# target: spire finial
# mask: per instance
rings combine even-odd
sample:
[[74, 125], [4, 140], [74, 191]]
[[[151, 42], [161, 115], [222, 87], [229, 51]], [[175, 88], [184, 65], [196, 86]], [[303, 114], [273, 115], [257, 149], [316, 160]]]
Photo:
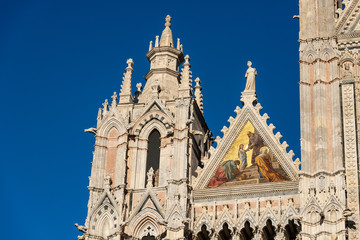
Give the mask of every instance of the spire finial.
[[170, 15], [167, 15], [165, 19], [166, 20], [165, 27], [170, 27], [171, 25], [171, 21], [172, 19]]
[[171, 24], [171, 19], [173, 19], [169, 16], [171, 15], [167, 15], [165, 19], [166, 20], [165, 24], [165, 28], [162, 33], [160, 40], [160, 47], [163, 46], [167, 46], [174, 47], [173, 41], [172, 32], [170, 28]]

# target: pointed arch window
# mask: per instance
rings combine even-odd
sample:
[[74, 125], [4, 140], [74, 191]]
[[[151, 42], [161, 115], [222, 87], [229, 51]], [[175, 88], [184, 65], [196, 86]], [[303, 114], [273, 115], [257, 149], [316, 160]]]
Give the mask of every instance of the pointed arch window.
[[[147, 161], [146, 159], [146, 173], [148, 172], [150, 168], [153, 168], [155, 174], [154, 185], [154, 186], [158, 186], [159, 172], [160, 154], [161, 136], [158, 130], [154, 129], [150, 134], [148, 138]], [[147, 178], [146, 181], [147, 183]]]

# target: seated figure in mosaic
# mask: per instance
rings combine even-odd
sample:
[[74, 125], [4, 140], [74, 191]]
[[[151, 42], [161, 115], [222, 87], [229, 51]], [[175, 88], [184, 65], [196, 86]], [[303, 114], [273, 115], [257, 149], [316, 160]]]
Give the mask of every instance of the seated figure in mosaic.
[[208, 187], [216, 187], [226, 182], [236, 180], [236, 176], [240, 173], [240, 171], [238, 167], [240, 165], [240, 161], [238, 160], [229, 160], [224, 162], [223, 162], [217, 170], [215, 174], [211, 179], [208, 185]]
[[270, 182], [274, 182], [285, 181], [285, 180], [281, 174], [277, 173], [275, 169], [273, 168], [271, 163], [271, 159], [268, 153], [268, 149], [265, 147], [264, 146], [261, 150], [261, 154], [256, 157], [255, 159], [255, 163], [258, 167], [259, 169], [259, 173], [264, 177]]

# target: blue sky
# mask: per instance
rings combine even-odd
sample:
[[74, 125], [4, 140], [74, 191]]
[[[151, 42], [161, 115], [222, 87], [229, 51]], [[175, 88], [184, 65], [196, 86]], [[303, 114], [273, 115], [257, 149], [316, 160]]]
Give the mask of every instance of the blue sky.
[[0, 99], [2, 112], [0, 122], [2, 127], [0, 180], [2, 212], [0, 219], [3, 239], [44, 239], [49, 237], [53, 240], [75, 239], [79, 233], [74, 226], [75, 221], [83, 225], [86, 216], [88, 195], [87, 186], [90, 173], [94, 140], [93, 135], [84, 133], [83, 129], [95, 126], [98, 109], [106, 98], [110, 99], [114, 91], [118, 92], [128, 57], [134, 59], [133, 90], [137, 81], [145, 84], [144, 75], [149, 71], [149, 64], [146, 58], [149, 42], [163, 31], [165, 15], [171, 14], [174, 39], [179, 38], [184, 46], [184, 53], [190, 55], [194, 79], [200, 77], [203, 89], [205, 118], [214, 135], [222, 135], [220, 131], [229, 117], [236, 115], [233, 111], [240, 102], [240, 94], [245, 86], [246, 61], [251, 60], [258, 73], [256, 85], [259, 101], [270, 117], [269, 123], [273, 123], [299, 158], [300, 153], [299, 140], [299, 111], [298, 20], [291, 17], [298, 14], [297, 1], [227, 1], [90, 1], [31, 1], [1, 0], [0, 5]]

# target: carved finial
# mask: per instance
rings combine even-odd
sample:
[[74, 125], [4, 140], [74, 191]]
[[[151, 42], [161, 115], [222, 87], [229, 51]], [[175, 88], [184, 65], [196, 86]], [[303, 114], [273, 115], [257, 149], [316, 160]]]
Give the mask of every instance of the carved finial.
[[108, 99], [105, 99], [105, 102], [101, 105], [103, 105], [103, 115], [104, 115], [108, 112], [108, 108], [109, 104], [108, 103]]
[[159, 47], [159, 36], [156, 36], [155, 43], [155, 47]]
[[152, 43], [154, 42], [150, 41], [149, 46], [149, 51], [153, 50], [152, 49]]
[[190, 59], [189, 55], [186, 55], [184, 59], [185, 59], [185, 62], [184, 62], [181, 74], [180, 95], [182, 97], [187, 97], [192, 96], [191, 86], [192, 84], [192, 73], [190, 70], [191, 66], [190, 63]]
[[139, 99], [140, 94], [141, 96], [142, 88], [142, 83], [137, 83], [136, 85], [137, 91], [136, 89], [134, 103], [138, 103]]
[[146, 187], [149, 188], [153, 187], [154, 171], [152, 167], [148, 170], [147, 175], [147, 183]]
[[201, 111], [202, 113], [203, 111], [203, 96], [201, 92], [202, 88], [200, 85], [201, 81], [200, 82], [200, 78], [196, 78], [195, 80], [196, 86], [195, 84], [194, 91], [195, 99]]
[[112, 107], [115, 107], [118, 99], [117, 94], [118, 93], [114, 92], [111, 98], [112, 98]]
[[165, 19], [166, 20], [165, 27], [170, 27], [171, 25], [171, 21], [172, 19], [170, 15], [167, 15]]
[[177, 49], [180, 50], [180, 38], [177, 38]]
[[250, 104], [251, 105], [256, 104], [257, 100], [256, 98], [255, 83], [255, 76], [257, 76], [257, 72], [255, 68], [252, 68], [252, 63], [253, 62], [249, 61], [247, 63], [248, 68], [246, 72], [245, 77], [247, 79], [246, 84], [245, 90], [242, 93], [241, 97], [241, 101], [243, 104], [244, 105]]
[[131, 87], [132, 79], [132, 75], [133, 71], [134, 71], [132, 67], [134, 64], [133, 60], [131, 58], [127, 60], [127, 64], [128, 66], [126, 67], [124, 75], [123, 80], [121, 87], [121, 91], [119, 95], [120, 97], [120, 103], [129, 103], [133, 100]]
[[173, 19], [169, 16], [171, 15], [167, 15], [165, 19], [166, 20], [165, 24], [165, 28], [162, 33], [160, 40], [160, 46], [169, 46], [173, 47], [174, 46], [173, 41], [172, 32], [170, 28], [171, 26], [171, 19]]

